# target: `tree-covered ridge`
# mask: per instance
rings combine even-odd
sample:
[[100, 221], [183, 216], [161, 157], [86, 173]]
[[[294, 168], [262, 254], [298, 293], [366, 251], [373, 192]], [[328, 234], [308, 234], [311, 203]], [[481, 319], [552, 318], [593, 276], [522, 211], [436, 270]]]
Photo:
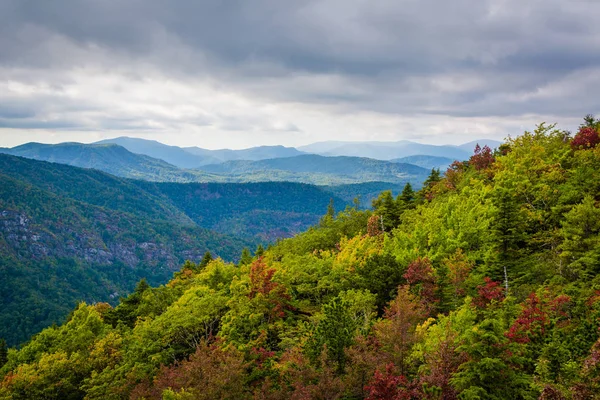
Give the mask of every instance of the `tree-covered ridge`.
[[337, 215], [331, 208], [318, 225], [235, 265], [207, 257], [200, 264], [186, 263], [168, 284], [153, 289], [143, 282], [115, 309], [105, 304], [79, 305], [66, 324], [44, 330], [20, 349], [9, 349], [1, 374], [0, 399], [54, 398], [67, 399], [211, 399], [589, 399], [600, 398], [600, 282], [599, 273], [600, 207], [600, 152], [597, 121], [589, 118], [575, 136], [546, 125], [507, 142], [496, 151], [480, 147], [467, 162], [455, 163], [443, 175], [434, 169], [422, 189], [415, 193], [409, 186], [397, 197], [385, 192], [376, 200], [374, 212], [349, 208]]
[[219, 184], [189, 184], [151, 183], [120, 178], [98, 171], [0, 154], [0, 337], [15, 345], [55, 322], [62, 322], [74, 305], [83, 300], [87, 302], [109, 301], [114, 304], [122, 294], [130, 292], [138, 280], [145, 276], [152, 285], [164, 284], [185, 260], [200, 261], [206, 250], [229, 261], [237, 260], [244, 247], [255, 248], [259, 242], [268, 243], [280, 238], [291, 236], [318, 222], [332, 197], [337, 207], [343, 208], [344, 201], [315, 186], [291, 183]]
[[[0, 174], [0, 335], [11, 344], [16, 344], [53, 323], [61, 321], [80, 300], [91, 302], [117, 300], [119, 296], [132, 290], [136, 282], [146, 276], [154, 286], [165, 282], [185, 259], [200, 260], [204, 252], [209, 250], [228, 259], [235, 259], [243, 247], [253, 245], [253, 241], [216, 233], [189, 223], [183, 224], [176, 219], [167, 220], [168, 213], [161, 218], [151, 218], [143, 212], [143, 201], [138, 215], [78, 201]], [[99, 186], [86, 187], [92, 191]], [[87, 190], [79, 185], [78, 190]], [[115, 187], [115, 196], [119, 187]]]

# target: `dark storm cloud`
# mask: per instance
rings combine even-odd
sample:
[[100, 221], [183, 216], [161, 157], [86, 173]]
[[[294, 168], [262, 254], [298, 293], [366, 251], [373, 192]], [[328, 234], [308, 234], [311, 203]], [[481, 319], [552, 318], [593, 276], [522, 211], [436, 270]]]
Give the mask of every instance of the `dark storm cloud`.
[[[19, 78], [24, 81], [36, 79], [37, 71], [63, 71], [88, 65], [135, 74], [138, 69], [151, 68], [179, 80], [213, 79], [248, 95], [272, 101], [314, 104], [334, 104], [346, 110], [367, 110], [398, 115], [419, 113], [455, 116], [502, 116], [532, 114], [565, 116], [599, 111], [600, 25], [595, 21], [600, 12], [600, 2], [555, 0], [391, 0], [387, 1], [233, 0], [198, 1], [134, 0], [127, 1], [105, 0], [4, 0], [0, 6], [0, 66], [14, 75], [22, 69], [32, 73]], [[242, 130], [244, 125], [232, 120], [231, 126]], [[17, 114], [3, 116], [9, 120], [20, 118]]]

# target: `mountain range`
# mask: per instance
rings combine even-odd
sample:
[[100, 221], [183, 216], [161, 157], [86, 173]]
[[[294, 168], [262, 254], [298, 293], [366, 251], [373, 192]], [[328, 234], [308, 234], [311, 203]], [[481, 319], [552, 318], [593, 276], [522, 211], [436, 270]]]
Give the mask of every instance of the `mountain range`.
[[217, 150], [210, 150], [197, 147], [187, 147], [183, 148], [175, 146], [166, 145], [156, 141], [125, 137], [118, 137], [120, 138], [108, 139], [97, 142], [94, 144], [115, 144], [123, 147], [133, 153], [146, 155], [155, 158], [160, 159], [180, 168], [195, 168], [205, 165], [219, 163], [234, 160], [259, 160], [272, 158], [289, 157], [306, 154], [296, 149], [282, 146], [261, 146], [240, 150], [223, 149]]
[[97, 169], [121, 177], [159, 182], [255, 182], [282, 181], [326, 185], [355, 184], [370, 181], [377, 181], [404, 184], [408, 182], [417, 186], [426, 178], [429, 170], [410, 164], [355, 157], [328, 157], [311, 154], [305, 154], [282, 158], [274, 158], [259, 160], [232, 160], [217, 164], [204, 165], [196, 169], [179, 168], [163, 160], [132, 152], [119, 145], [109, 143], [97, 144], [65, 143], [55, 145], [35, 143], [29, 143], [9, 149], [0, 149], [2, 153], [85, 168]]
[[402, 185], [408, 182], [418, 187], [432, 168], [445, 169], [452, 161], [468, 159], [476, 143], [496, 147], [500, 142], [486, 140], [468, 143], [460, 146], [443, 146], [425, 145], [408, 141], [392, 142], [320, 142], [298, 149], [281, 146], [262, 146], [241, 150], [210, 150], [193, 147], [184, 148], [165, 145], [156, 141], [133, 138], [121, 137], [91, 144], [73, 143], [50, 144], [30, 143], [11, 148], [0, 148], [1, 153], [101, 170], [117, 176], [159, 182], [248, 182], [285, 181], [324, 185], [337, 185], [360, 184], [366, 182], [386, 182], [396, 185]]

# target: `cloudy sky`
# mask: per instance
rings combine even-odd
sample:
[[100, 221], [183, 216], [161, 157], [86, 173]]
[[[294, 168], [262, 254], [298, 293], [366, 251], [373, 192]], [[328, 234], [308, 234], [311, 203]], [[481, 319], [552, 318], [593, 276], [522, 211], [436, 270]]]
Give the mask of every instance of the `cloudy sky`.
[[142, 137], [176, 145], [193, 145], [209, 148], [242, 148], [262, 144], [299, 145], [321, 140], [415, 140], [425, 143], [456, 144], [475, 139], [514, 136], [542, 121], [556, 122], [564, 129], [575, 129], [585, 114], [600, 112], [600, 1], [594, 0], [224, 0], [0, 0], [0, 146], [12, 146], [29, 141], [48, 142], [74, 141], [89, 142], [116, 136]]

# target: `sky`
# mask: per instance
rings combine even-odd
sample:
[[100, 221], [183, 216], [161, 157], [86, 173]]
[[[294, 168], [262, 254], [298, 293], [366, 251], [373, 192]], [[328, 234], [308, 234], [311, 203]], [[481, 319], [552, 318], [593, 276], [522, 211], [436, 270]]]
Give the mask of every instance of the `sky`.
[[458, 144], [477, 139], [501, 139], [534, 129], [539, 122], [558, 123], [559, 128], [575, 130], [585, 115], [600, 112], [600, 0], [213, 0], [1, 0], [0, 5], [0, 146], [10, 147], [30, 141], [53, 143], [68, 141], [89, 142], [120, 136], [140, 137], [174, 145], [210, 148], [245, 148], [258, 145], [296, 146], [324, 140], [407, 140], [436, 144]]

